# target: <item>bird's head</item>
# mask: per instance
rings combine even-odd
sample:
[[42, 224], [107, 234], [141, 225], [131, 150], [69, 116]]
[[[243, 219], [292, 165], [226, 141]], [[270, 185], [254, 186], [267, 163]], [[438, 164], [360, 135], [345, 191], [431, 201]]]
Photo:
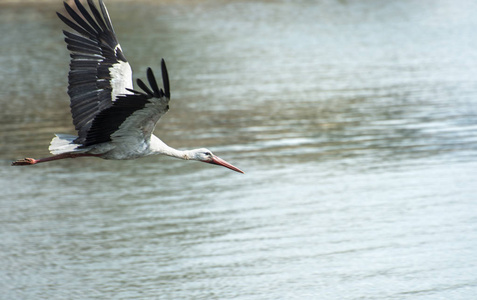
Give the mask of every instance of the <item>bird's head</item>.
[[212, 164], [220, 165], [240, 173], [244, 173], [243, 171], [222, 159], [213, 154], [211, 151], [205, 148], [201, 148], [199, 149], [191, 150], [192, 154], [191, 152], [190, 159], [191, 159]]

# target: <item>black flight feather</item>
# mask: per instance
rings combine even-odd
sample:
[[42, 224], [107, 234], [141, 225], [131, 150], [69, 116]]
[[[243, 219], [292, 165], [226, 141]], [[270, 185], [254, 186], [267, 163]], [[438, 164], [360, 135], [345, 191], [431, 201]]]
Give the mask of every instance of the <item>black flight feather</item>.
[[100, 13], [97, 9], [93, 1], [92, 0], [88, 0], [88, 4], [90, 8], [91, 12], [92, 12], [96, 20], [96, 21], [103, 31], [108, 31], [108, 29], [106, 26]]
[[94, 28], [96, 32], [101, 32], [101, 28], [99, 27], [91, 16], [86, 9], [81, 3], [79, 0], [75, 0], [75, 3], [82, 15], [89, 24]]
[[[100, 7], [105, 21], [107, 26], [111, 32], [115, 33], [114, 30], [110, 17], [105, 5], [104, 4], [103, 0], [99, 0]], [[75, 0], [77, 1], [79, 0]]]
[[138, 78], [136, 81], [139, 87], [146, 92], [146, 94], [152, 97], [154, 94], [141, 79]]
[[159, 98], [161, 97], [163, 93], [159, 90], [155, 77], [151, 68], [148, 68], [147, 71], [147, 75], [148, 81], [154, 93], [152, 94], [156, 97]]
[[170, 98], [170, 89], [168, 73], [166, 65], [164, 59], [162, 59], [161, 62], [162, 80], [163, 78], [164, 93], [165, 97]]
[[64, 1], [64, 6], [69, 15], [73, 18], [74, 21], [92, 36], [96, 36], [98, 33], [95, 29], [88, 24], [83, 17], [81, 17], [65, 2]]
[[92, 36], [88, 32], [61, 14], [57, 12], [57, 16], [67, 25], [74, 30], [81, 34], [85, 36]]

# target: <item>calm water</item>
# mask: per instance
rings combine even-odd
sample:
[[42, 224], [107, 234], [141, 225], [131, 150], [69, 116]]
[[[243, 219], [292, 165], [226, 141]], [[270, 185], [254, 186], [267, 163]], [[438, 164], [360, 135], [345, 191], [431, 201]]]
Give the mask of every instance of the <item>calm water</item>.
[[158, 69], [161, 56], [167, 60], [173, 87], [171, 109], [155, 132], [169, 144], [179, 148], [207, 147], [246, 172], [245, 176], [223, 168], [160, 157], [118, 162], [84, 158], [21, 168], [9, 167], [11, 160], [25, 156], [44, 157], [54, 132], [73, 133], [65, 90], [68, 58], [55, 12], [61, 4], [27, 5], [0, 4], [0, 191], [0, 299], [472, 299], [477, 297], [477, 23], [475, 1], [277, 1], [186, 1], [166, 3], [109, 3], [109, 10], [123, 48], [137, 76], [144, 78], [147, 65]]

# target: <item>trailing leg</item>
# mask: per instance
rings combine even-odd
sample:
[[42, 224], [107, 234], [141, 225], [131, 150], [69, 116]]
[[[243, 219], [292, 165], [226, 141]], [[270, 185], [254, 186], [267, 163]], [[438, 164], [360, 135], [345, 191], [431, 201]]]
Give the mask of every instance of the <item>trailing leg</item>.
[[63, 153], [65, 154], [60, 154], [49, 157], [37, 159], [31, 158], [26, 158], [22, 159], [12, 162], [11, 166], [18, 166], [31, 165], [39, 163], [57, 160], [61, 159], [72, 158], [90, 156], [98, 157], [101, 155], [97, 154], [91, 154], [81, 153], [77, 154], [71, 153]]

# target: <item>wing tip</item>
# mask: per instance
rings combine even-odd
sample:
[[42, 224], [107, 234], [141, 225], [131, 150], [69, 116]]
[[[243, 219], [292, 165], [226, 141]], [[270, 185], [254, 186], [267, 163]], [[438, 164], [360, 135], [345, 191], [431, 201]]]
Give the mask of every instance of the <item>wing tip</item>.
[[160, 90], [157, 84], [157, 82], [152, 69], [149, 67], [148, 66], [147, 73], [147, 77], [150, 85], [154, 93], [154, 96], [158, 98], [160, 98], [164, 95], [163, 94], [162, 90]]
[[146, 72], [147, 78], [150, 88], [140, 79], [135, 80], [139, 86], [145, 93], [151, 97], [159, 98], [164, 97], [170, 99], [170, 90], [168, 74], [164, 59], [161, 59], [161, 67], [163, 83], [164, 89], [159, 89], [156, 78], [153, 71], [151, 67], [148, 67]]
[[145, 83], [140, 79], [138, 79], [140, 78], [136, 79], [136, 82], [139, 87], [150, 97], [156, 96], [155, 95], [155, 93], [149, 89]]
[[161, 69], [163, 82], [164, 90], [164, 94], [169, 100], [170, 98], [170, 86], [168, 73], [165, 61], [162, 57], [161, 62]]

